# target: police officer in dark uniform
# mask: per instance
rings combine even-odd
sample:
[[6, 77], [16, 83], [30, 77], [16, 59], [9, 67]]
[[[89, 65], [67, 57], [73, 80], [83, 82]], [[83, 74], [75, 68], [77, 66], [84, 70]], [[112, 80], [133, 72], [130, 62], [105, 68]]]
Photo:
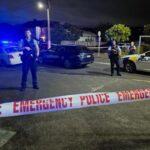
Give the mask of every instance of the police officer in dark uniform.
[[22, 76], [21, 87], [21, 91], [23, 91], [27, 88], [26, 87], [27, 78], [29, 70], [31, 71], [32, 76], [32, 80], [33, 88], [35, 89], [39, 89], [37, 81], [37, 62], [39, 54], [39, 47], [37, 42], [33, 37], [32, 39], [32, 34], [30, 30], [26, 30], [25, 33], [25, 38], [20, 41], [20, 47], [23, 51], [23, 54], [21, 55], [22, 65]]
[[131, 55], [135, 54], [136, 50], [136, 47], [133, 41], [132, 41], [129, 48], [129, 55]]
[[108, 53], [111, 65], [111, 76], [115, 75], [114, 74], [114, 65], [116, 65], [117, 69], [117, 75], [120, 76], [121, 76], [120, 72], [120, 68], [119, 59], [121, 54], [121, 50], [119, 46], [118, 47], [115, 40], [113, 40], [111, 44], [111, 46], [109, 46], [108, 51]]

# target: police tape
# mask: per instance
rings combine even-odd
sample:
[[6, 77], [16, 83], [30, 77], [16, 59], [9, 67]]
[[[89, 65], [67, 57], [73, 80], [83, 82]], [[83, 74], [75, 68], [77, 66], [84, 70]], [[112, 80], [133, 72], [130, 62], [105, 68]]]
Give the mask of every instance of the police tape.
[[146, 88], [148, 89], [140, 89], [127, 91], [111, 92], [107, 92], [91, 93], [72, 95], [64, 96], [48, 98], [35, 100], [11, 101], [13, 102], [1, 103], [0, 106], [0, 117], [20, 116], [25, 115], [41, 113], [57, 111], [63, 110], [67, 110], [81, 108], [97, 106], [109, 105], [113, 104], [126, 103], [137, 101], [150, 100], [150, 88]]

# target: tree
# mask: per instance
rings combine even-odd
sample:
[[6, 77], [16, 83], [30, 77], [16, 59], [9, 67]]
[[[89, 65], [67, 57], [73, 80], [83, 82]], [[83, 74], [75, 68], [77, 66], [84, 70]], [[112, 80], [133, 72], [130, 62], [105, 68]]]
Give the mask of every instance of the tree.
[[78, 40], [81, 35], [82, 35], [83, 31], [76, 26], [66, 23], [63, 25], [63, 26], [65, 30], [66, 39], [64, 40], [71, 40], [75, 41]]
[[56, 24], [56, 25], [52, 28], [51, 33], [52, 38], [51, 36], [52, 43], [54, 43], [61, 44], [59, 43], [63, 40], [70, 40], [74, 41], [78, 40], [81, 35], [82, 35], [82, 31], [76, 27], [69, 24], [63, 24], [65, 25], [60, 24]]
[[107, 30], [106, 30], [105, 34], [106, 38], [108, 41], [112, 40], [116, 40], [118, 42], [123, 42], [128, 41], [130, 36], [131, 36], [131, 32], [130, 28], [122, 24], [118, 24], [113, 26], [109, 29]]

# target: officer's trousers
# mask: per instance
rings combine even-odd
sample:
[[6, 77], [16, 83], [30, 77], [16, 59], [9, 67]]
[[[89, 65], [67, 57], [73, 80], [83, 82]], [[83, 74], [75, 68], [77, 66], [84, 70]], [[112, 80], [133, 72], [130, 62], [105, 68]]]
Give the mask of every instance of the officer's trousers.
[[35, 86], [37, 86], [37, 62], [34, 60], [29, 60], [27, 61], [23, 61], [22, 66], [22, 78], [21, 85], [24, 89], [26, 86], [26, 85], [29, 69], [31, 71], [32, 79], [33, 88]]
[[110, 59], [111, 67], [111, 73], [113, 76], [114, 72], [114, 67], [116, 64], [117, 74], [120, 74], [120, 66], [119, 59], [117, 58], [113, 59]]

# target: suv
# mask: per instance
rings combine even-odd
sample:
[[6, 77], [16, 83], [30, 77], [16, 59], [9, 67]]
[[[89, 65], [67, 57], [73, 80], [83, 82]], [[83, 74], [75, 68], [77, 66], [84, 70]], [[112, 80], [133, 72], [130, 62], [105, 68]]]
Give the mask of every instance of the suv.
[[93, 52], [86, 48], [87, 47], [81, 46], [68, 46], [56, 45], [52, 45], [51, 49], [47, 50], [41, 52], [39, 58], [39, 62], [40, 64], [44, 63], [53, 62], [61, 64], [66, 68], [77, 67], [84, 67], [89, 64], [94, 62], [94, 59]]

